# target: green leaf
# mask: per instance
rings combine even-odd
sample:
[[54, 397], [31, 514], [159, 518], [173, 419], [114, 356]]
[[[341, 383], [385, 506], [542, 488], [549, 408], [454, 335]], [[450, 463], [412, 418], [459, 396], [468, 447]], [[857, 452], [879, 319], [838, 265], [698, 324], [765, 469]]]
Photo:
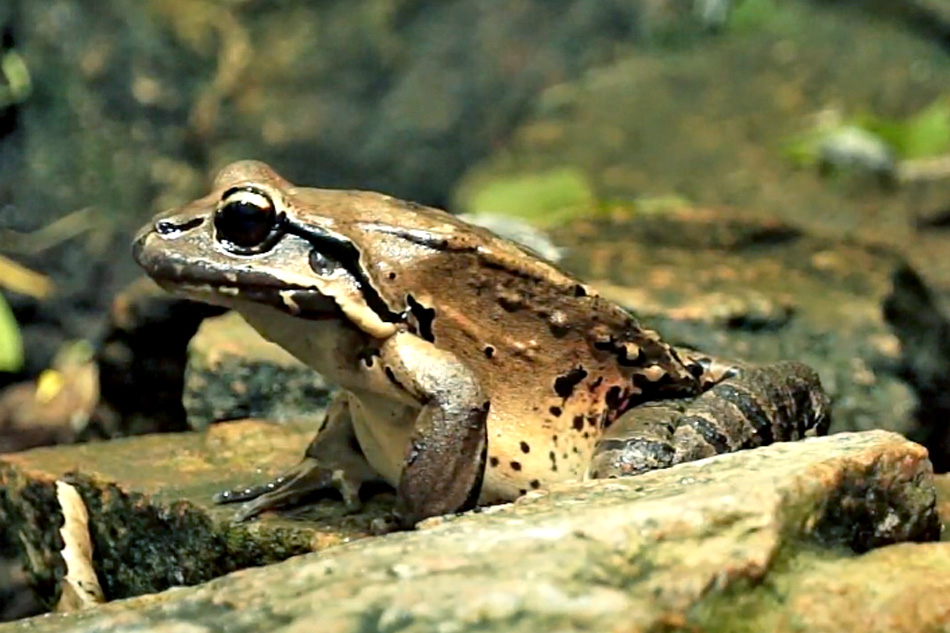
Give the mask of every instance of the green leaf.
[[476, 185], [469, 187], [468, 194], [462, 204], [465, 211], [475, 214], [499, 214], [519, 217], [538, 224], [547, 225], [556, 224], [591, 206], [596, 202], [592, 187], [582, 171], [572, 167], [560, 167], [538, 172], [514, 174], [484, 178]]
[[19, 371], [23, 365], [23, 348], [18, 325], [13, 314], [4, 298], [0, 294], [0, 371], [13, 372]]
[[944, 96], [937, 99], [929, 105], [912, 116], [903, 120], [894, 120], [865, 115], [857, 120], [859, 125], [877, 135], [891, 145], [902, 159], [912, 159], [930, 157], [950, 153], [950, 97]]
[[775, 19], [780, 10], [774, 0], [743, 0], [734, 4], [729, 14], [727, 21], [728, 28], [733, 31], [750, 31], [757, 30]]
[[943, 99], [935, 102], [917, 114], [907, 122], [905, 143], [903, 149], [904, 156], [908, 158], [926, 157], [940, 155], [950, 151], [950, 100]]

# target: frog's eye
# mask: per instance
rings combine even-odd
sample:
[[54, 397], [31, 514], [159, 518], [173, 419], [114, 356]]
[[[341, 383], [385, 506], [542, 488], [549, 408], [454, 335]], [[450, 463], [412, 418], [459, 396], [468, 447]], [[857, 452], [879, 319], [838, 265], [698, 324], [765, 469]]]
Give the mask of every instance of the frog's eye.
[[214, 216], [214, 226], [219, 239], [242, 250], [262, 246], [273, 233], [279, 220], [273, 203], [269, 196], [257, 189], [246, 187], [229, 189], [224, 194]]

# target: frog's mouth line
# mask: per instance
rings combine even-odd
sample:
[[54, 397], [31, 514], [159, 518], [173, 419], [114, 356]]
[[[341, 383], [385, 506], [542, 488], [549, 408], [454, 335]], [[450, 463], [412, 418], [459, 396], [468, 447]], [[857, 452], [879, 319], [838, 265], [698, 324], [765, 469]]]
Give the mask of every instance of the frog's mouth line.
[[344, 319], [343, 312], [333, 298], [322, 294], [313, 288], [298, 287], [242, 286], [183, 279], [166, 279], [154, 277], [159, 286], [174, 294], [232, 308], [239, 308], [241, 303], [256, 303], [270, 306], [296, 317], [312, 320]]
[[186, 266], [164, 257], [149, 255], [145, 250], [137, 248], [133, 254], [138, 262], [158, 285], [171, 293], [191, 299], [230, 308], [239, 308], [242, 303], [256, 303], [270, 306], [296, 317], [314, 320], [343, 318], [342, 312], [334, 299], [319, 292], [316, 288], [287, 283], [279, 279], [263, 273], [223, 273], [210, 267], [190, 265]]

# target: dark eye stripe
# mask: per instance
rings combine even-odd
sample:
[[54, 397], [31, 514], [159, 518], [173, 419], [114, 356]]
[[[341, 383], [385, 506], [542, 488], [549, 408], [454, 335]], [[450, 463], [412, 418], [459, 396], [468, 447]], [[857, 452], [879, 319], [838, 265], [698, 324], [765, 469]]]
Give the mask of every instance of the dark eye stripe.
[[156, 222], [155, 229], [159, 234], [168, 235], [175, 233], [184, 232], [200, 226], [205, 221], [201, 218], [195, 218], [178, 223], [173, 219], [163, 219]]
[[366, 304], [383, 322], [395, 323], [403, 320], [400, 315], [392, 311], [377, 291], [363, 271], [360, 261], [360, 252], [349, 240], [322, 230], [316, 230], [311, 227], [305, 227], [288, 221], [286, 226], [287, 232], [305, 240], [321, 255], [336, 262], [354, 278]]

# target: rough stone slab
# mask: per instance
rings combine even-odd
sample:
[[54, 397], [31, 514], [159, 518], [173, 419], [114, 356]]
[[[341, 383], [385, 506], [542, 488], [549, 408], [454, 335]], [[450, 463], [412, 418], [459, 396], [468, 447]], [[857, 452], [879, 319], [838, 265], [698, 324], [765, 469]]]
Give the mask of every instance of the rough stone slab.
[[386, 499], [369, 504], [365, 515], [343, 517], [341, 503], [318, 504], [301, 514], [308, 522], [272, 515], [260, 521], [239, 525], [231, 524], [234, 507], [213, 505], [211, 498], [216, 491], [248, 483], [263, 483], [299, 460], [312, 434], [257, 421], [213, 425], [206, 433], [161, 434], [114, 440], [107, 442], [39, 449], [0, 456], [0, 528], [10, 531], [10, 542], [21, 545], [20, 555], [42, 600], [55, 603], [64, 569], [59, 551], [63, 544], [58, 531], [63, 519], [54, 484], [59, 478], [76, 486], [88, 508], [95, 553], [95, 565], [107, 597], [113, 599], [160, 591], [174, 585], [195, 585], [236, 569], [273, 562], [369, 534], [368, 525]]
[[[700, 630], [773, 630], [748, 626], [743, 601], [758, 586], [772, 593], [775, 604], [786, 599], [773, 591], [778, 586], [797, 599], [782, 606], [788, 622], [809, 631], [842, 631], [834, 621], [808, 625], [820, 592], [822, 613], [836, 610], [836, 593], [815, 591], [808, 583], [782, 580], [799, 559], [830, 577], [846, 571], [837, 581], [857, 588], [847, 596], [849, 607], [877, 582], [893, 583], [901, 574], [871, 577], [862, 561], [880, 561], [899, 570], [903, 559], [882, 549], [860, 557], [854, 553], [893, 542], [934, 540], [940, 532], [931, 468], [923, 448], [889, 432], [839, 435], [727, 455], [627, 479], [583, 483], [532, 493], [515, 503], [461, 516], [427, 521], [416, 531], [357, 541], [264, 568], [240, 571], [201, 586], [120, 602], [71, 616], [44, 617], [0, 627], [0, 631], [136, 631], [157, 627], [195, 631], [377, 631]], [[948, 576], [944, 543], [924, 550], [934, 558], [906, 563]], [[911, 611], [920, 630], [934, 630], [935, 610]], [[891, 614], [887, 601], [868, 606], [880, 618]], [[925, 597], [907, 596], [893, 605], [904, 609]], [[921, 588], [922, 578], [911, 573], [909, 587]]]
[[[950, 629], [950, 543], [903, 543], [876, 550], [855, 558], [822, 560], [805, 553], [793, 558], [784, 569], [774, 571], [769, 578], [775, 585], [758, 587], [741, 596], [731, 596], [732, 600], [716, 597], [701, 608], [701, 619], [711, 623], [724, 618], [724, 622], [742, 623], [742, 630], [782, 633], [815, 632], [898, 633], [943, 632]], [[727, 626], [720, 630], [738, 630]]]
[[566, 248], [563, 266], [589, 283], [605, 297], [634, 312], [645, 325], [660, 332], [667, 341], [700, 349], [709, 354], [761, 363], [792, 359], [814, 367], [834, 402], [833, 432], [883, 429], [906, 433], [911, 428], [916, 395], [894, 371], [900, 360], [900, 343], [883, 320], [881, 303], [891, 290], [891, 274], [899, 260], [892, 250], [803, 233], [789, 224], [746, 217], [740, 211], [690, 206], [655, 214], [638, 213], [633, 205], [617, 206], [617, 217], [578, 220], [554, 231], [555, 241]]
[[250, 418], [257, 418], [289, 424], [314, 432], [322, 422], [332, 387], [317, 373], [276, 345], [265, 340], [235, 312], [203, 321], [188, 346], [188, 361], [182, 398], [189, 426], [200, 430], [217, 421]]
[[942, 538], [945, 540], [950, 540], [950, 474], [945, 473], [934, 477], [934, 481], [938, 500], [937, 511], [943, 525]]
[[163, 290], [148, 277], [141, 276], [115, 294], [109, 310], [108, 323], [96, 355], [96, 362], [99, 370], [100, 398], [99, 404], [106, 412], [93, 417], [87, 437], [113, 437], [189, 431], [181, 401], [187, 345], [204, 318], [222, 314], [224, 308], [176, 297]]
[[900, 373], [917, 394], [917, 404], [914, 414], [917, 427], [906, 435], [929, 449], [931, 461], [938, 472], [950, 472], [950, 426], [946, 423], [950, 415], [950, 309], [944, 309], [936, 291], [927, 285], [917, 272], [908, 266], [902, 265], [895, 270], [892, 277], [892, 289], [882, 304], [882, 313], [900, 342], [901, 354]]

